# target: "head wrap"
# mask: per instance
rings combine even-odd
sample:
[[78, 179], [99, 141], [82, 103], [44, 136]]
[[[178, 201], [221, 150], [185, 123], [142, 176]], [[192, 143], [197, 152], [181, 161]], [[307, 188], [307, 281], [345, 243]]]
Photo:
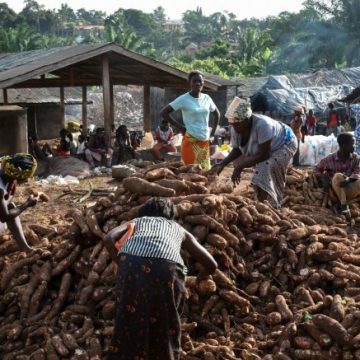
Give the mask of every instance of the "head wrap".
[[225, 113], [225, 115], [228, 119], [228, 121], [230, 124], [244, 121], [245, 120], [250, 118], [252, 114], [251, 104], [249, 100], [248, 99], [244, 99], [237, 97], [235, 97]]
[[301, 105], [297, 105], [299, 106], [296, 106], [294, 110], [296, 112], [300, 112], [298, 113], [304, 114], [304, 109]]
[[30, 177], [32, 177], [36, 170], [37, 166], [37, 162], [35, 158], [31, 154], [23, 153], [19, 153], [12, 156], [5, 156], [1, 158], [1, 168], [5, 175], [12, 178], [19, 180], [24, 180]]

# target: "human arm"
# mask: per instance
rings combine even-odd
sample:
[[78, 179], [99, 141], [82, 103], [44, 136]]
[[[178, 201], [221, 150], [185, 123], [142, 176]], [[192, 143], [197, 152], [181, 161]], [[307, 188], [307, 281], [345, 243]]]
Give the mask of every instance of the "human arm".
[[36, 205], [37, 201], [38, 200], [31, 196], [22, 204], [20, 206], [9, 209], [7, 201], [5, 199], [3, 190], [0, 190], [0, 221], [2, 222], [6, 222], [15, 218], [19, 216], [22, 212], [28, 208]]
[[220, 175], [224, 168], [233, 161], [237, 159], [238, 157], [242, 155], [242, 154], [241, 150], [237, 147], [234, 147], [228, 155], [228, 156], [224, 158], [222, 162], [213, 166], [209, 172], [209, 174], [215, 174]]
[[236, 185], [240, 183], [241, 171], [242, 173], [243, 169], [251, 167], [268, 159], [269, 159], [271, 150], [271, 141], [273, 140], [269, 140], [261, 144], [259, 144], [259, 152], [254, 155], [249, 155], [242, 158], [241, 159], [237, 165], [233, 172], [232, 179], [232, 180]]
[[326, 162], [326, 158], [324, 158], [317, 164], [314, 170], [313, 174], [321, 183], [324, 190], [327, 191], [329, 190], [331, 183], [331, 179], [328, 173], [327, 168]]
[[185, 238], [181, 247], [188, 252], [195, 260], [201, 264], [203, 268], [200, 273], [198, 277], [202, 277], [213, 274], [218, 266], [215, 260], [211, 255], [196, 239], [191, 233], [184, 229], [184, 234]]
[[219, 123], [220, 117], [220, 113], [217, 107], [216, 107], [214, 111], [212, 112], [213, 116], [213, 123], [212, 130], [210, 136], [211, 137], [213, 137], [214, 136]]
[[171, 113], [175, 111], [173, 107], [169, 105], [166, 105], [160, 112], [161, 119], [162, 118], [166, 120], [172, 125], [179, 129], [184, 133], [186, 130], [186, 128], [172, 117], [171, 114]]
[[105, 246], [112, 260], [116, 263], [117, 263], [117, 250], [115, 246], [115, 242], [124, 234], [127, 229], [127, 223], [125, 223], [113, 229], [108, 233], [106, 235], [103, 240]]

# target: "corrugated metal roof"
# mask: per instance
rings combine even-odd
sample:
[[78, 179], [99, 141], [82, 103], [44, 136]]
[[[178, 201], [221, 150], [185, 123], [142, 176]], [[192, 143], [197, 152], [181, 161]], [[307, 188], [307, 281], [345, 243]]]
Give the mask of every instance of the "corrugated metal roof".
[[12, 69], [26, 64], [27, 65], [32, 63], [36, 63], [38, 60], [44, 56], [48, 56], [63, 51], [72, 47], [73, 46], [67, 46], [65, 47], [57, 47], [49, 49], [42, 49], [22, 52], [10, 53], [0, 53], [0, 72]]
[[254, 95], [261, 87], [265, 85], [268, 79], [268, 77], [251, 77], [249, 78], [239, 79], [239, 80], [242, 84], [242, 85], [238, 87], [238, 95], [242, 96], [243, 97], [250, 97]]
[[[125, 84], [159, 86], [163, 87], [168, 86], [179, 87], [179, 85], [187, 87], [187, 73], [150, 58], [125, 49], [114, 43], [78, 45], [42, 50], [36, 50], [19, 53], [0, 54], [0, 88], [23, 87], [79, 86], [86, 85], [101, 85], [102, 72], [101, 67], [103, 56], [108, 55], [111, 80], [113, 84]], [[205, 87], [210, 90], [217, 90], [219, 84], [205, 79]], [[42, 79], [38, 77], [47, 74], [52, 74], [53, 78]]]
[[225, 79], [218, 75], [206, 74], [205, 77], [207, 79], [221, 85], [222, 86], [238, 86], [243, 84], [243, 81], [240, 79], [233, 79], [235, 80], [229, 79]]
[[[7, 89], [8, 103], [11, 104], [36, 104], [53, 103], [57, 104], [60, 103], [60, 93], [58, 88], [28, 88], [24, 89]], [[78, 88], [64, 88], [64, 100], [65, 104], [82, 104], [82, 91]], [[3, 94], [0, 90], [0, 104], [4, 104]]]

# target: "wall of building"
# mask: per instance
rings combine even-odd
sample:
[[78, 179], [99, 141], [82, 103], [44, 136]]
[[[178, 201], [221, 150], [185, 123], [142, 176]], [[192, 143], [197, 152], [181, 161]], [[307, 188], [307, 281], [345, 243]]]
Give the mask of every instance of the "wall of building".
[[59, 137], [59, 133], [63, 126], [60, 109], [60, 106], [56, 104], [42, 104], [40, 105], [31, 105], [29, 108], [29, 128], [31, 131], [36, 131], [39, 140], [46, 140], [55, 138]]
[[22, 152], [28, 152], [27, 127], [27, 113], [26, 109], [18, 106], [0, 106], [0, 156], [8, 154], [12, 154]]

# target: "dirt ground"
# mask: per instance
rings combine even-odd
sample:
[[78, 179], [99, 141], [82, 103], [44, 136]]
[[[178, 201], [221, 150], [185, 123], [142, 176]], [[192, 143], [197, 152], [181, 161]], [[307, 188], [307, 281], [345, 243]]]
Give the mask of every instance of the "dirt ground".
[[81, 179], [79, 185], [64, 186], [56, 185], [40, 185], [33, 181], [18, 186], [15, 194], [14, 203], [19, 204], [25, 201], [29, 195], [30, 187], [46, 193], [50, 197], [50, 202], [40, 202], [33, 208], [27, 209], [21, 216], [22, 225], [32, 224], [49, 225], [58, 224], [62, 224], [65, 216], [69, 211], [75, 207], [81, 207], [88, 206], [94, 203], [100, 196], [92, 196], [82, 202], [78, 202], [80, 198], [86, 194], [90, 188], [90, 182], [94, 190], [95, 189], [103, 189], [110, 191], [116, 187], [119, 182], [108, 176], [100, 176], [82, 180]]
[[[38, 184], [33, 180], [27, 183], [18, 185], [15, 195], [14, 202], [19, 204], [25, 201], [29, 195], [31, 188], [44, 192], [49, 196], [50, 201], [46, 203], [42, 202], [38, 203], [34, 208], [27, 209], [21, 216], [21, 221], [24, 226], [31, 224], [48, 225], [62, 224], [67, 213], [75, 207], [81, 208], [94, 204], [100, 196], [92, 196], [82, 202], [78, 202], [80, 198], [88, 192], [90, 188], [90, 184], [95, 189], [104, 189], [111, 192], [120, 182], [108, 176], [99, 176], [81, 180], [79, 185], [64, 186], [56, 185], [46, 185]], [[251, 173], [244, 173], [242, 182], [234, 190], [234, 194], [242, 194], [249, 191], [250, 187]], [[231, 181], [232, 168], [228, 166], [216, 181]]]

